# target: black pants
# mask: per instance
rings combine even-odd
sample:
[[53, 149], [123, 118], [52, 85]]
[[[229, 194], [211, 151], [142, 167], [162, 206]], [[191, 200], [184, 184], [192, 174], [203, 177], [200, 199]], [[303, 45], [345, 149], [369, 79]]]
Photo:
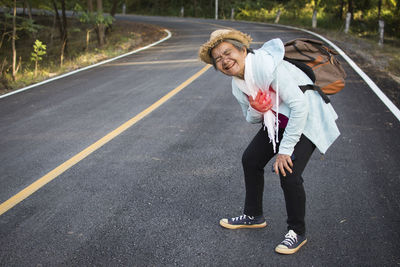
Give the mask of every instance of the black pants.
[[[244, 214], [251, 216], [263, 215], [263, 208], [262, 204], [263, 200], [264, 182], [264, 168], [274, 155], [272, 143], [271, 144], [267, 133], [262, 127], [249, 145], [243, 154], [242, 161], [244, 171], [246, 191]], [[283, 191], [286, 203], [288, 230], [292, 230], [301, 235], [305, 233], [305, 206], [306, 198], [303, 183], [302, 174], [316, 146], [306, 137], [302, 135], [299, 141], [296, 145], [293, 154], [296, 156], [293, 162], [292, 175], [286, 170], [286, 177], [280, 176], [281, 187]], [[280, 129], [279, 134], [279, 139], [281, 141], [284, 129]], [[276, 175], [269, 170], [270, 175]], [[277, 152], [279, 144], [277, 142]]]

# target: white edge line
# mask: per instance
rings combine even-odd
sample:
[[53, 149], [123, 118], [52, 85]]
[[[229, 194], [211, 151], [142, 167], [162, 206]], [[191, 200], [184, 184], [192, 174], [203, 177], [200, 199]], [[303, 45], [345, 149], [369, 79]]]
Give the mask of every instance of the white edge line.
[[29, 89], [48, 83], [52, 81], [60, 79], [88, 69], [93, 68], [98, 66], [118, 59], [129, 55], [134, 54], [149, 48], [156, 45], [169, 39], [172, 35], [170, 31], [166, 29], [163, 30], [169, 35], [158, 41], [141, 48], [118, 56], [113, 58], [102, 61], [95, 64], [78, 69], [46, 80], [14, 91], [0, 96], [0, 99], [11, 95], [16, 94]]
[[370, 78], [367, 74], [362, 71], [351, 58], [346, 55], [342, 50], [333, 43], [327, 39], [320, 35], [311, 31], [295, 27], [283, 25], [274, 25], [293, 29], [300, 30], [315, 36], [319, 38], [327, 43], [333, 47], [347, 62], [360, 76], [369, 86], [372, 90], [381, 100], [388, 108], [394, 115], [400, 122], [400, 111], [393, 103], [382, 91]]

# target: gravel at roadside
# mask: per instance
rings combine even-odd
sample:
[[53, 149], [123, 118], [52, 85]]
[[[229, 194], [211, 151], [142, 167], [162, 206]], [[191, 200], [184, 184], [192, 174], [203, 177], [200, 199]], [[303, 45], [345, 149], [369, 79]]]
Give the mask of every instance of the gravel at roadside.
[[393, 52], [393, 48], [386, 48], [385, 45], [381, 48], [368, 42], [358, 38], [332, 36], [328, 34], [324, 34], [329, 39], [333, 41], [337, 45], [367, 74], [393, 103], [400, 109], [400, 74], [390, 71], [388, 67], [392, 58], [390, 54], [393, 53], [397, 53], [397, 51]]

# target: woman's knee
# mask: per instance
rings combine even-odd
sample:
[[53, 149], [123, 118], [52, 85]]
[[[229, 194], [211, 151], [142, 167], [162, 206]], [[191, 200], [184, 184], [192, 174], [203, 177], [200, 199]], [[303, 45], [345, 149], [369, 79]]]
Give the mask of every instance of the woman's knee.
[[282, 189], [288, 188], [292, 188], [302, 186], [304, 181], [301, 175], [299, 175], [287, 173], [287, 174], [285, 177], [281, 175], [280, 176], [280, 180]]
[[260, 157], [256, 157], [258, 156], [254, 154], [256, 153], [252, 153], [252, 151], [248, 149], [246, 149], [243, 154], [242, 157], [242, 164], [245, 169], [250, 168], [258, 168], [260, 164], [257, 162], [260, 161]]

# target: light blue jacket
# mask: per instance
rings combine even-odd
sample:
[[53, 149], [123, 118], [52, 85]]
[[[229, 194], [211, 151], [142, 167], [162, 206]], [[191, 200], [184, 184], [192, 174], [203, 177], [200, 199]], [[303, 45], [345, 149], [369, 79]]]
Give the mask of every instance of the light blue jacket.
[[[298, 86], [312, 83], [308, 76], [299, 69], [290, 63], [283, 60], [284, 52], [284, 47], [281, 39], [274, 39], [267, 42], [259, 49], [255, 50], [252, 61], [253, 79], [258, 88], [267, 89], [271, 85], [274, 89], [278, 88], [278, 94], [282, 102], [279, 105], [279, 112], [290, 119], [285, 129], [283, 137], [280, 141], [279, 154], [292, 155], [295, 146], [303, 134], [314, 143], [323, 155], [340, 134], [335, 121], [338, 117], [331, 104], [326, 104], [318, 93], [312, 90], [308, 90], [304, 93], [300, 90]], [[240, 90], [234, 79], [232, 81], [232, 90], [233, 94], [241, 106], [244, 115], [247, 121], [251, 123], [261, 123], [264, 115], [251, 107], [248, 100], [248, 96]], [[272, 108], [275, 112], [277, 108], [275, 104]]]

